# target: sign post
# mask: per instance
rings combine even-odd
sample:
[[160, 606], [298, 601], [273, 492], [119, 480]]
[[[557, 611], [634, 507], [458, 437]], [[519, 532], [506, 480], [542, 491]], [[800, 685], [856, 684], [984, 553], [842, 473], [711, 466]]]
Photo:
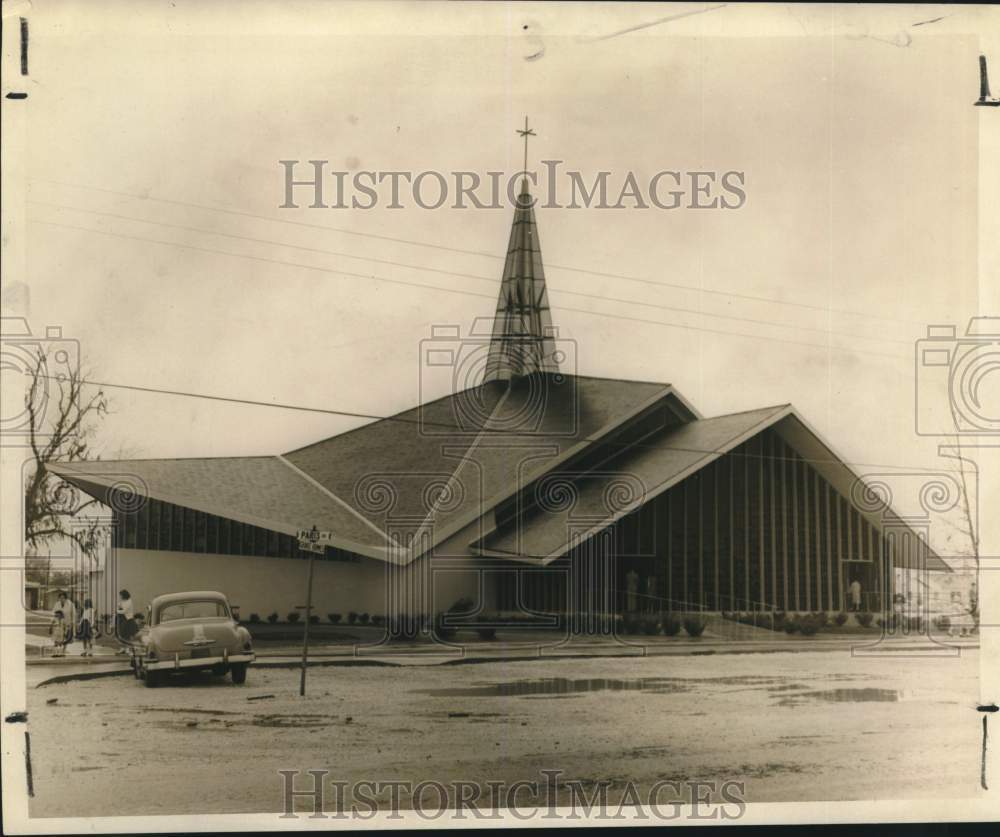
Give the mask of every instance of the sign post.
[[325, 547], [319, 543], [320, 533], [314, 525], [311, 530], [299, 532], [299, 548], [310, 553], [309, 557], [305, 612], [300, 687], [300, 696], [305, 696], [306, 673], [307, 667], [309, 636], [309, 630], [311, 618], [313, 573], [315, 553], [325, 554]]

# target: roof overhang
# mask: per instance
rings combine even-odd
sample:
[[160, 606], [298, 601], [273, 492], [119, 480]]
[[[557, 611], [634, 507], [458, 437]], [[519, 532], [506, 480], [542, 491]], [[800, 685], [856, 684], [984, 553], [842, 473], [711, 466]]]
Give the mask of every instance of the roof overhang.
[[[148, 498], [210, 514], [242, 523], [296, 537], [301, 528], [291, 523], [247, 514], [239, 509], [212, 505], [208, 503], [192, 501], [164, 491], [154, 486], [148, 487]], [[118, 475], [103, 476], [95, 473], [82, 473], [75, 467], [75, 463], [54, 463], [46, 466], [49, 471], [108, 506], [115, 508], [109, 494], [118, 484]], [[337, 537], [329, 542], [331, 546], [379, 560], [393, 562], [394, 551]]]

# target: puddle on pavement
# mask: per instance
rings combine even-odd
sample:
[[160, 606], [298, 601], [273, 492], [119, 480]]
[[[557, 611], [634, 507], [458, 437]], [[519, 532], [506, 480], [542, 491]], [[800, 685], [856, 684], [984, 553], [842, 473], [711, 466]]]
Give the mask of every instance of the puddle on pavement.
[[902, 698], [902, 694], [899, 690], [878, 688], [844, 688], [828, 690], [803, 692], [788, 696], [779, 702], [779, 705], [797, 705], [810, 700], [839, 703], [866, 702], [897, 702]]
[[625, 679], [597, 678], [586, 679], [543, 678], [497, 683], [485, 683], [472, 686], [415, 690], [416, 693], [437, 697], [536, 697], [544, 696], [563, 697], [585, 692], [620, 691], [642, 691], [657, 694], [687, 692], [691, 688], [682, 681], [672, 678], [647, 678]]
[[288, 728], [299, 728], [322, 727], [330, 726], [338, 722], [343, 724], [343, 720], [333, 716], [323, 715], [301, 714], [285, 715], [274, 714], [255, 716], [251, 722], [254, 726]]
[[242, 713], [232, 711], [211, 709], [184, 707], [164, 707], [140, 706], [132, 710], [140, 713], [151, 712], [165, 712], [183, 714], [201, 714], [214, 716], [239, 715]]

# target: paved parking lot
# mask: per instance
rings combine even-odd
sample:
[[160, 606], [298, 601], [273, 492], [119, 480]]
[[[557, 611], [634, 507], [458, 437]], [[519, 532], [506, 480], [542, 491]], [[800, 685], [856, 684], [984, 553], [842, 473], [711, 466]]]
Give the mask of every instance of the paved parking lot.
[[154, 691], [125, 676], [56, 684], [29, 690], [34, 782], [33, 816], [130, 814], [279, 812], [282, 804], [281, 770], [325, 769], [337, 780], [537, 780], [541, 770], [560, 770], [566, 780], [611, 781], [612, 794], [631, 780], [643, 788], [665, 778], [745, 781], [748, 801], [871, 799], [876, 788], [880, 798], [962, 797], [977, 794], [981, 725], [977, 711], [978, 652], [967, 648], [958, 658], [856, 658], [844, 651], [635, 658], [544, 660], [404, 668], [377, 665], [310, 669], [308, 695], [300, 699], [296, 669], [251, 669], [246, 686], [199, 674]]

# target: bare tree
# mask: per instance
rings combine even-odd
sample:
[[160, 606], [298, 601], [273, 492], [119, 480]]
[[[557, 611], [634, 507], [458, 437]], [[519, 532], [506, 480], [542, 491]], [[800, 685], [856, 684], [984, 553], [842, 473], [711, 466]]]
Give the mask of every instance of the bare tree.
[[29, 424], [28, 431], [34, 466], [26, 476], [25, 495], [25, 536], [28, 547], [36, 549], [51, 541], [65, 538], [74, 541], [84, 555], [93, 556], [101, 541], [102, 525], [96, 516], [87, 515], [88, 509], [99, 504], [97, 500], [86, 497], [77, 489], [48, 471], [48, 463], [80, 461], [99, 458], [91, 456], [89, 444], [96, 421], [108, 413], [108, 400], [100, 388], [85, 397], [84, 388], [89, 387], [79, 367], [57, 376], [49, 375], [45, 355], [40, 352], [30, 373], [31, 379], [25, 398]]

